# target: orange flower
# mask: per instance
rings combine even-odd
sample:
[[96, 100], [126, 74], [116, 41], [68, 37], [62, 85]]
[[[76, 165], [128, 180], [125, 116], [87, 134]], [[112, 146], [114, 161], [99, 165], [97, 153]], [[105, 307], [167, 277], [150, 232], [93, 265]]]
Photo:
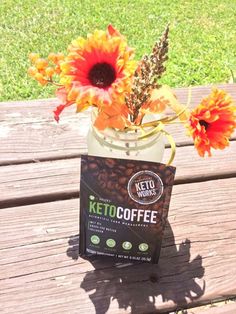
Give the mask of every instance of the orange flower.
[[126, 127], [130, 125], [130, 121], [128, 119], [129, 110], [125, 104], [122, 105], [114, 103], [111, 105], [105, 106], [101, 109], [99, 109], [97, 117], [94, 123], [94, 125], [97, 129], [102, 130], [106, 128], [115, 128], [120, 130], [124, 130], [125, 128]]
[[200, 156], [204, 157], [206, 151], [210, 157], [211, 155], [211, 148], [218, 149], [223, 149], [229, 145], [229, 139], [231, 135], [236, 127], [236, 108], [230, 96], [226, 92], [221, 90], [215, 89], [208, 97], [204, 98], [200, 104], [191, 112], [189, 120], [189, 125], [187, 126], [194, 141], [194, 144]]
[[69, 53], [65, 60], [60, 66], [62, 71], [60, 83], [64, 85], [67, 96], [67, 100], [71, 103], [77, 103], [77, 113], [92, 105], [99, 107], [108, 106], [114, 102], [119, 103], [124, 103], [126, 92], [130, 91], [132, 80], [131, 81], [135, 68], [135, 62], [131, 60], [133, 55], [133, 51], [128, 46], [123, 36], [111, 26], [109, 26], [107, 32], [96, 30], [93, 34], [89, 34], [86, 39], [80, 37], [69, 46]]

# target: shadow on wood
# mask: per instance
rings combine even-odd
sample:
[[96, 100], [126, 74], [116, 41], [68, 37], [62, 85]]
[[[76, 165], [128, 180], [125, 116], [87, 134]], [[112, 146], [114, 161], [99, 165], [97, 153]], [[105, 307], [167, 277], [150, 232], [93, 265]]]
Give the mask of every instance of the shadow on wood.
[[[97, 314], [104, 314], [110, 312], [111, 303], [117, 301], [119, 308], [126, 310], [131, 313], [157, 312], [163, 313], [173, 308], [177, 309], [177, 305], [182, 308], [186, 307], [189, 302], [193, 302], [204, 294], [205, 288], [205, 283], [203, 279], [204, 269], [202, 265], [202, 257], [199, 255], [192, 260], [190, 252], [191, 245], [191, 241], [187, 239], [177, 247], [175, 243], [174, 235], [169, 223], [167, 223], [162, 248], [161, 257], [158, 265], [143, 263], [136, 263], [132, 264], [116, 263], [108, 258], [104, 259], [89, 259], [89, 262], [94, 266], [94, 271], [87, 272], [80, 286], [89, 294], [89, 297], [94, 305]], [[66, 254], [73, 259], [78, 259], [79, 237], [77, 234], [69, 239], [69, 247]]]

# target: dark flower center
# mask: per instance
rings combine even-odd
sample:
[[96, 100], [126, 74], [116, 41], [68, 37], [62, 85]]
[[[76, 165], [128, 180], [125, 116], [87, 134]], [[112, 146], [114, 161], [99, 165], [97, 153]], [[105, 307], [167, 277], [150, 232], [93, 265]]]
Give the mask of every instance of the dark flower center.
[[98, 63], [93, 66], [90, 70], [88, 76], [88, 78], [91, 84], [99, 88], [106, 88], [108, 87], [115, 81], [116, 77], [116, 73], [114, 68], [110, 64], [103, 62], [105, 63]]
[[200, 125], [205, 127], [205, 130], [207, 130], [209, 126], [209, 123], [204, 120], [200, 120], [199, 123]]

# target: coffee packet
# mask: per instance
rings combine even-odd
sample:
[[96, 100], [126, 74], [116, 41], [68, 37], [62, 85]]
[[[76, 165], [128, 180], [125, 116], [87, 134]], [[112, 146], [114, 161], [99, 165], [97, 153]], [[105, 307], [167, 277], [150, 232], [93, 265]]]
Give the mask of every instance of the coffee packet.
[[130, 262], [139, 261], [157, 263], [159, 258], [163, 233], [167, 218], [171, 194], [175, 172], [175, 168], [161, 163], [100, 157], [84, 155], [81, 158], [80, 206], [80, 234], [79, 255], [85, 257], [98, 256], [109, 257]]

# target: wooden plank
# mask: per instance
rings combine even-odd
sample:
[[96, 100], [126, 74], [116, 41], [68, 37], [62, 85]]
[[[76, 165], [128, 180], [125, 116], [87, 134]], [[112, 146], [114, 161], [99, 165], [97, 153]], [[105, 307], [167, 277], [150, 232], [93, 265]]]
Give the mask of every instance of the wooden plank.
[[[231, 303], [230, 304], [230, 300], [228, 305], [228, 303], [218, 305], [217, 303], [215, 304], [214, 304], [206, 309], [198, 308], [200, 309], [190, 309], [187, 314], [235, 314], [236, 312], [236, 303], [235, 301]], [[223, 303], [222, 301], [221, 303]]]
[[1, 180], [0, 185], [1, 190], [0, 199], [0, 208], [9, 206], [18, 205], [64, 199], [65, 198], [74, 197], [79, 195], [79, 176], [80, 158], [72, 158], [72, 159], [52, 161], [24, 164], [4, 166], [0, 167], [0, 176]]
[[[54, 99], [48, 100], [39, 100], [12, 102], [0, 103], [1, 108], [0, 115], [0, 164], [29, 162], [35, 160], [46, 160], [56, 158], [73, 157], [77, 156], [86, 151], [87, 148], [85, 136], [88, 130], [90, 118], [88, 112], [82, 113], [77, 116], [74, 114], [75, 108], [71, 107], [65, 111], [59, 124], [52, 120], [52, 111], [58, 101]], [[185, 132], [182, 126], [171, 125], [168, 129], [175, 137], [176, 142], [180, 145], [192, 142], [191, 139], [186, 137]], [[203, 87], [194, 87], [192, 90], [192, 106], [198, 104], [201, 98], [209, 93], [211, 89], [210, 85]], [[188, 88], [176, 89], [176, 93], [179, 99], [185, 104], [187, 100]], [[218, 86], [231, 93], [236, 100], [236, 84], [224, 84]]]
[[[72, 158], [70, 159], [59, 160], [4, 166], [0, 167], [0, 179], [1, 177], [0, 188], [1, 192], [0, 197], [0, 208], [40, 202], [52, 201], [59, 199], [65, 199], [71, 197], [75, 197], [79, 195], [80, 165], [80, 158]], [[236, 141], [232, 141], [230, 147], [223, 151], [216, 151], [213, 157], [204, 159], [199, 157], [197, 153], [192, 146], [188, 146], [178, 147], [176, 157], [174, 164], [177, 168], [175, 184], [186, 182], [200, 181], [222, 177], [229, 177], [236, 176]], [[167, 160], [170, 153], [170, 149], [166, 149], [164, 160]]]
[[[79, 217], [78, 219], [79, 199], [71, 199], [69, 200], [43, 203], [26, 206], [1, 209], [0, 214], [1, 219], [0, 220], [0, 253], [4, 249], [18, 247], [17, 253], [15, 256], [16, 251], [8, 251], [13, 253], [13, 260], [11, 260], [9, 254], [6, 259], [5, 253], [1, 254], [1, 261], [12, 262], [20, 257], [20, 252], [22, 251], [21, 246], [35, 244], [43, 242], [47, 243], [54, 240], [66, 238], [73, 234], [78, 234]], [[28, 250], [28, 257], [33, 258], [36, 251]], [[45, 254], [50, 252], [45, 250]]]
[[[173, 165], [176, 166], [176, 177], [175, 184], [180, 183], [187, 182], [202, 181], [215, 178], [226, 177], [231, 177], [236, 176], [236, 141], [231, 141], [230, 146], [223, 150], [214, 150], [212, 157], [200, 157], [196, 151], [193, 146], [185, 146], [176, 148], [176, 156]], [[166, 149], [164, 157], [164, 161], [167, 161], [170, 154], [170, 149]]]
[[170, 225], [166, 228], [161, 257], [159, 265], [139, 264], [132, 266], [117, 265], [112, 267], [112, 261], [96, 262], [88, 262], [82, 259], [75, 260], [78, 249], [78, 238], [70, 238], [78, 231], [78, 218], [77, 200], [71, 200], [4, 209], [0, 210], [0, 248], [0, 301], [2, 313], [22, 313], [26, 314], [51, 313], [138, 313], [163, 312], [208, 303], [212, 300], [219, 300], [232, 296], [236, 296], [236, 271], [235, 267], [236, 249], [236, 229], [235, 225], [236, 217], [235, 205], [236, 201], [236, 178], [188, 184], [174, 186], [169, 216]]
[[[18, 123], [16, 120], [14, 124], [9, 124], [9, 120], [1, 123], [0, 130], [0, 165], [37, 161], [40, 160], [51, 160], [57, 158], [67, 158], [77, 156], [87, 151], [87, 147], [86, 136], [88, 131], [90, 119], [88, 113], [84, 114], [80, 114], [79, 120], [76, 115], [64, 117], [58, 125], [52, 118], [53, 117], [44, 120], [39, 117], [34, 117], [25, 119], [20, 117]], [[41, 108], [42, 114], [44, 110]]]

